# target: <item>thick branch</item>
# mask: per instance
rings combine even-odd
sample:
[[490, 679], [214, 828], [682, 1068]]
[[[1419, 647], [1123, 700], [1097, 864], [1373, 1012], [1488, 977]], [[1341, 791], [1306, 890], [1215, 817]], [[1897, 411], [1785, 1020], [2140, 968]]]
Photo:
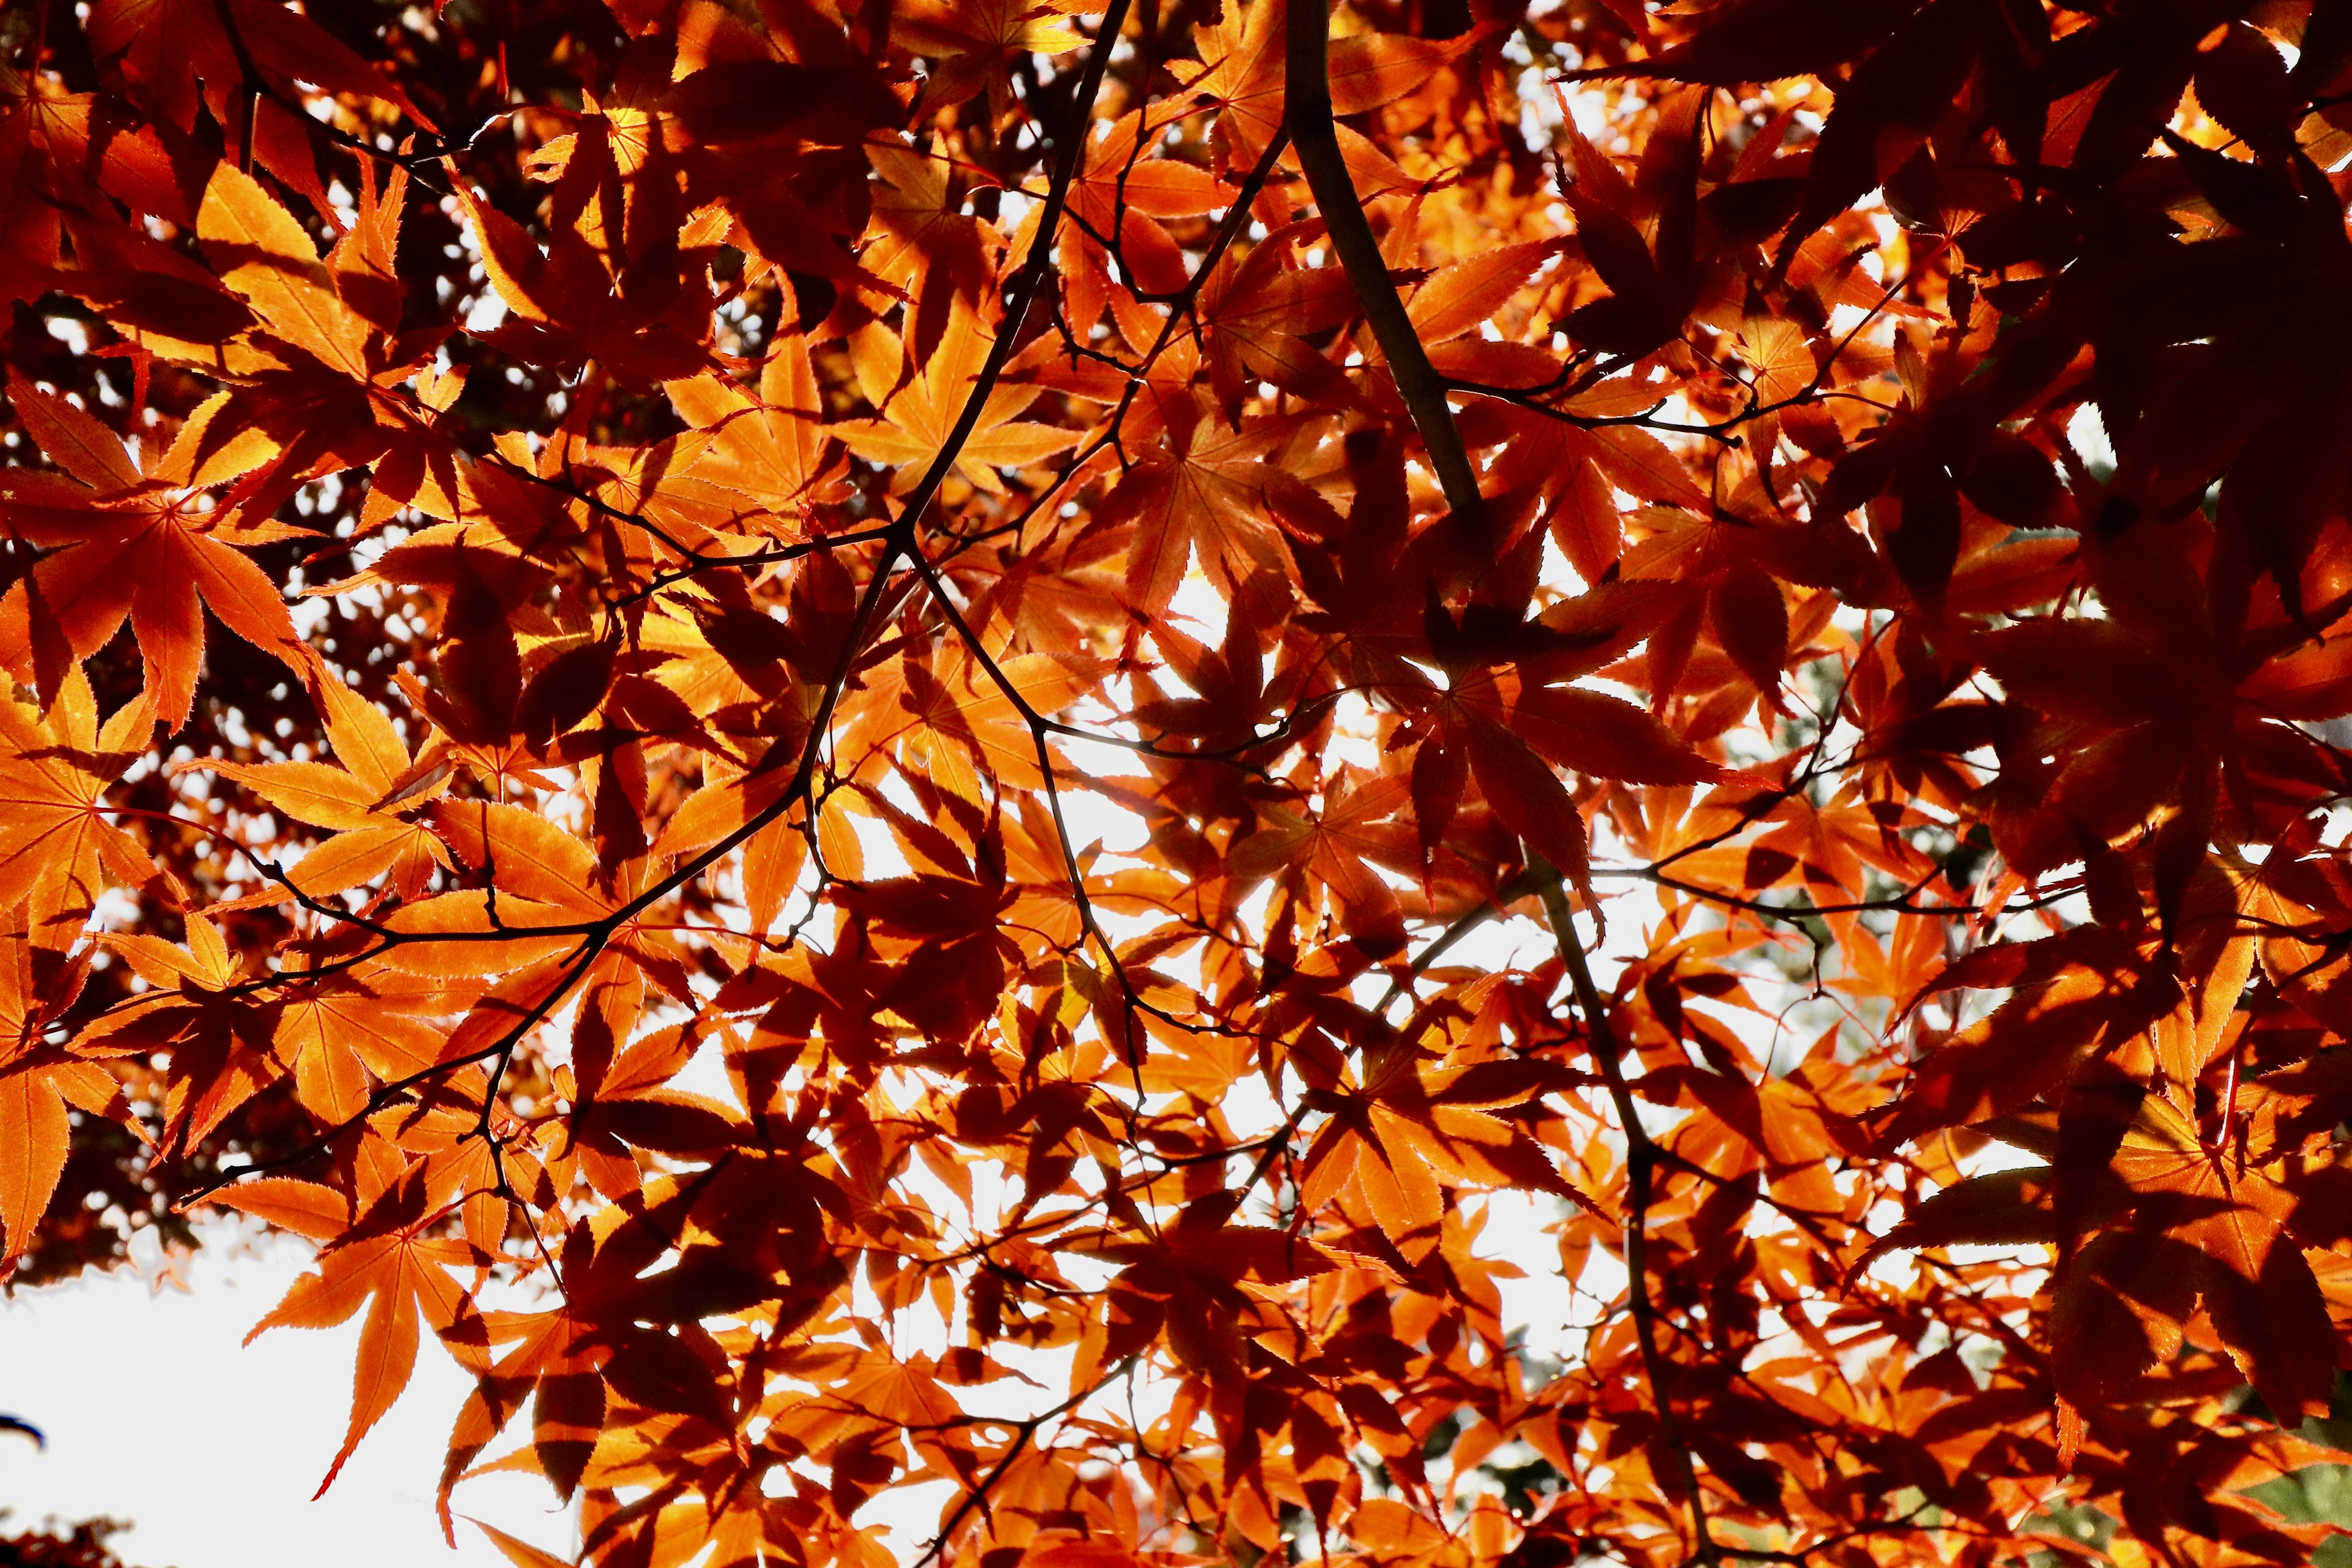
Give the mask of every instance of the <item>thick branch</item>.
[[1331, 241], [1423, 441], [1449, 506], [1458, 513], [1473, 510], [1480, 501], [1476, 476], [1452, 417], [1444, 383], [1431, 364], [1373, 236], [1339, 145], [1328, 77], [1328, 10], [1325, 0], [1294, 0], [1288, 10], [1286, 65], [1287, 117], [1290, 137]]

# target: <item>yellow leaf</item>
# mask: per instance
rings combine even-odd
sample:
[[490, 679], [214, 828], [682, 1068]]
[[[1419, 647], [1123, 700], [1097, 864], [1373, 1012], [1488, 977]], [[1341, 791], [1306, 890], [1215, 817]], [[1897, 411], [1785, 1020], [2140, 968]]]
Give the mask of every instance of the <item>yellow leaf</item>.
[[344, 306], [306, 232], [259, 184], [232, 165], [215, 167], [198, 214], [198, 237], [225, 282], [249, 303], [273, 335], [336, 370], [362, 379], [369, 374], [364, 347], [370, 330], [365, 321]]

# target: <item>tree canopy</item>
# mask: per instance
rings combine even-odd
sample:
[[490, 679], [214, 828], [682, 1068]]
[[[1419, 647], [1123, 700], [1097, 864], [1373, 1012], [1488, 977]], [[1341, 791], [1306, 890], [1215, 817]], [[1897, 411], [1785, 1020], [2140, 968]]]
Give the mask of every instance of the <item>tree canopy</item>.
[[[316, 1244], [316, 1268], [255, 1329], [335, 1329], [356, 1351], [346, 1459], [430, 1354], [467, 1371], [439, 1490], [453, 1531], [475, 1472], [525, 1469], [576, 1506], [579, 1560], [616, 1568], [1255, 1568], [1268, 1556], [1416, 1568], [2307, 1563], [2329, 1531], [2263, 1486], [2315, 1467], [2352, 1334], [2352, 7], [2338, 0], [92, 0], [0, 13], [0, 1258], [14, 1289], [67, 1278], [227, 1211]], [[911, 1541], [868, 1505], [904, 1491], [939, 1505]]]

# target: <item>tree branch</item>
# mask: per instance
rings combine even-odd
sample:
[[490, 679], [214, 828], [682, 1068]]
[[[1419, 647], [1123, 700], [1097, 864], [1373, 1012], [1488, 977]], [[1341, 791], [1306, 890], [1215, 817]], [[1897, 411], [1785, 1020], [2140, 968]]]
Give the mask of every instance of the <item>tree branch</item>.
[[1289, 134], [1332, 243], [1424, 446], [1449, 506], [1456, 512], [1472, 512], [1481, 502], [1476, 475], [1454, 425], [1443, 382], [1432, 365], [1391, 279], [1339, 145], [1328, 76], [1328, 9], [1325, 0], [1295, 0], [1288, 11], [1286, 63], [1286, 89]]
[[1646, 1223], [1651, 1195], [1651, 1175], [1660, 1152], [1642, 1125], [1623, 1072], [1620, 1048], [1605, 1003], [1593, 982], [1560, 876], [1555, 869], [1546, 880], [1541, 897], [1590, 1037], [1590, 1048], [1621, 1121], [1627, 1145], [1628, 1210], [1623, 1225], [1630, 1309], [1664, 1447], [1675, 1468], [1674, 1479], [1686, 1494], [1696, 1539], [1694, 1561], [1715, 1568], [1722, 1555], [1712, 1536], [1705, 1503], [1687, 1444], [1682, 1436], [1664, 1376], [1665, 1362], [1657, 1342], [1657, 1312], [1649, 1287]]
[[[1073, 100], [1066, 139], [1058, 150], [1051, 190], [1029, 253], [993, 343], [952, 429], [888, 530], [815, 710], [791, 781], [776, 800], [604, 916], [582, 927], [583, 945], [564, 960], [565, 971], [551, 989], [488, 1046], [379, 1087], [358, 1116], [338, 1124], [289, 1160], [310, 1157], [403, 1092], [455, 1068], [497, 1059], [499, 1071], [523, 1037], [560, 1006], [622, 927], [681, 889], [807, 799], [831, 723], [863, 648], [879, 618], [891, 574], [902, 558], [917, 553], [919, 522], [968, 442], [1013, 351], [1015, 335], [1051, 278], [1054, 245], [1070, 186], [1083, 161], [1091, 113], [1131, 0], [1110, 0]], [[289, 1163], [280, 1161], [230, 1171], [177, 1206], [190, 1206], [223, 1186]], [[491, 939], [552, 934], [544, 928], [463, 934]], [[483, 1106], [484, 1124], [476, 1132], [486, 1137], [492, 1089]]]

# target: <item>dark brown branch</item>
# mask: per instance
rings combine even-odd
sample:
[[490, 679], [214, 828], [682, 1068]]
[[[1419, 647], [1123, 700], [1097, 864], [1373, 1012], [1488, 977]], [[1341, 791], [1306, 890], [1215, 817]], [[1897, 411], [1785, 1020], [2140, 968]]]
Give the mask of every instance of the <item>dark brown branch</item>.
[[1540, 879], [1533, 868], [1527, 868], [1511, 878], [1496, 889], [1492, 897], [1461, 915], [1412, 960], [1404, 976], [1394, 978], [1373, 1009], [1374, 1014], [1382, 1016], [1401, 995], [1406, 994], [1407, 981], [1416, 979], [1460, 941], [1491, 919], [1501, 917], [1511, 904], [1539, 889]]
[[1620, 1047], [1606, 1005], [1592, 979], [1581, 942], [1576, 931], [1563, 880], [1555, 870], [1541, 889], [1543, 902], [1588, 1032], [1591, 1054], [1601, 1071], [1626, 1141], [1628, 1205], [1623, 1226], [1630, 1309], [1639, 1350], [1654, 1402], [1661, 1433], [1674, 1472], [1673, 1480], [1686, 1493], [1696, 1540], [1694, 1561], [1714, 1568], [1722, 1558], [1709, 1528], [1706, 1505], [1687, 1444], [1682, 1436], [1665, 1377], [1666, 1363], [1657, 1342], [1657, 1309], [1650, 1294], [1646, 1228], [1653, 1172], [1660, 1152], [1643, 1125], [1624, 1075]]
[[1480, 500], [1476, 474], [1453, 420], [1443, 381], [1433, 367], [1389, 273], [1339, 145], [1328, 76], [1328, 9], [1325, 0], [1300, 0], [1288, 10], [1286, 62], [1286, 88], [1288, 132], [1329, 237], [1426, 450], [1448, 504], [1456, 513], [1476, 510]]
[[1039, 492], [1017, 517], [971, 535], [942, 529], [961, 550], [1004, 532], [1019, 537], [1038, 510], [1049, 504], [1106, 448], [1117, 449], [1125, 461], [1119, 433], [1153, 363], [1175, 339], [1180, 324], [1195, 317], [1199, 296], [1236, 239], [1248, 226], [1252, 208], [1288, 143], [1287, 131], [1279, 131], [1269, 140], [1268, 148], [1243, 182], [1212, 244], [1182, 291], [1176, 298], [1153, 342], [1135, 370], [1121, 369], [1129, 378], [1117, 406], [1105, 421], [1105, 433], [1078, 451], [1060, 478]]
[[1072, 1411], [1113, 1381], [1125, 1376], [1138, 1358], [1130, 1355], [1113, 1367], [1104, 1377], [1043, 1413], [1018, 1420], [984, 1416], [979, 1420], [1009, 1426], [1015, 1434], [1013, 1440], [984, 1476], [969, 1490], [943, 1523], [940, 1530], [911, 1567], [925, 1568], [938, 1560], [956, 1531], [975, 1510], [986, 1510], [988, 1495], [1026, 1449], [1042, 1426]]
[[[1811, 1545], [1789, 1551], [1736, 1547], [1717, 1548], [1717, 1556], [1736, 1561], [1784, 1564], [1793, 1568], [1803, 1568], [1816, 1554], [1859, 1539], [1891, 1533], [1935, 1533], [1951, 1531], [1949, 1526], [1919, 1524], [1915, 1521], [1932, 1505], [1923, 1501], [1899, 1519], [1864, 1525], [1825, 1538]], [[1696, 1556], [1687, 1561], [1694, 1563], [1705, 1560]], [[1962, 1531], [1956, 1533], [1973, 1534], [1978, 1532]]]
[[1736, 894], [1673, 878], [1652, 867], [1593, 868], [1592, 877], [1640, 879], [1703, 901], [1774, 920], [1794, 922], [1810, 916], [1869, 912], [1889, 912], [1931, 916], [1947, 919], [1971, 918], [1979, 912], [1970, 905], [1922, 905], [1912, 901], [1943, 873], [1937, 868], [1899, 895], [1821, 905], [1775, 904], [1764, 900]]
[[[1012, 354], [1017, 333], [1051, 277], [1054, 243], [1069, 189], [1085, 153], [1087, 122], [1131, 0], [1111, 0], [1073, 101], [1067, 136], [1059, 151], [1050, 194], [1009, 309], [954, 426], [890, 528], [823, 692], [790, 783], [775, 801], [630, 900], [583, 929], [583, 945], [564, 960], [564, 973], [546, 994], [493, 1042], [464, 1057], [432, 1066], [376, 1089], [359, 1114], [327, 1131], [294, 1156], [229, 1172], [175, 1206], [185, 1208], [233, 1182], [313, 1155], [403, 1093], [436, 1075], [495, 1058], [501, 1068], [527, 1035], [562, 1004], [621, 928], [713, 867], [806, 799], [835, 713], [861, 651], [876, 627], [896, 564], [915, 550], [919, 524], [971, 435]], [[551, 935], [543, 927], [467, 935]], [[488, 1137], [487, 1099], [478, 1136]]]

